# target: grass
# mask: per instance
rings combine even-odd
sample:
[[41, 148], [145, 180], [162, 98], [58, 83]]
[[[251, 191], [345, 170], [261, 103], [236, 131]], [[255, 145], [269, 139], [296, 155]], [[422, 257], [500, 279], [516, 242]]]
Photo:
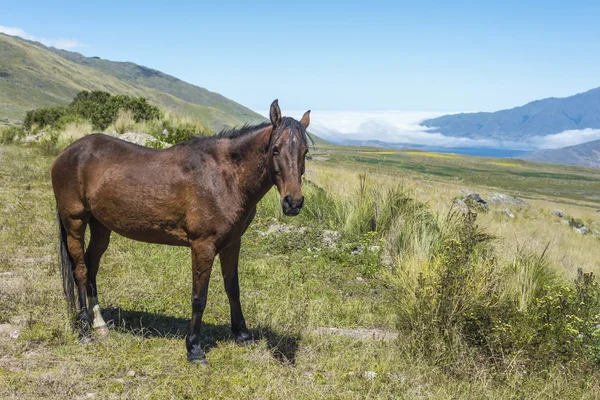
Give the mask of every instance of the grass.
[[[514, 221], [494, 212], [478, 216], [477, 229], [452, 212], [451, 205], [459, 189], [477, 190], [484, 195], [507, 187], [511, 174], [467, 157], [422, 164], [422, 157], [401, 152], [383, 163], [356, 163], [355, 156], [364, 149], [331, 148], [330, 161], [309, 161], [304, 188], [306, 207], [294, 220], [281, 215], [276, 192], [270, 192], [261, 203], [257, 218], [244, 237], [240, 265], [241, 297], [247, 321], [258, 340], [249, 347], [238, 347], [229, 336], [229, 309], [217, 261], [213, 269], [204, 329], [209, 368], [199, 368], [186, 363], [184, 341], [190, 310], [190, 257], [188, 249], [139, 243], [114, 235], [99, 272], [99, 295], [105, 318], [112, 321], [111, 335], [83, 347], [69, 328], [57, 266], [54, 206], [48, 175], [53, 156], [42, 148], [11, 145], [0, 148], [0, 273], [10, 272], [0, 277], [0, 325], [21, 332], [17, 340], [0, 333], [0, 398], [82, 398], [94, 393], [99, 398], [434, 398], [599, 398], [600, 386], [596, 370], [589, 371], [583, 355], [577, 357], [580, 366], [535, 361], [554, 354], [555, 339], [568, 338], [575, 326], [553, 315], [551, 338], [523, 327], [536, 327], [554, 306], [546, 289], [557, 284], [573, 291], [577, 267], [600, 274], [600, 247], [596, 238], [579, 236], [548, 213], [556, 207], [590, 224], [598, 219], [594, 201], [561, 197], [563, 187], [558, 178], [552, 192], [537, 194], [545, 182], [526, 181], [532, 188], [528, 208], [514, 210]], [[378, 341], [321, 333], [319, 327], [366, 328], [400, 332], [400, 340]], [[487, 347], [472, 344], [473, 323], [479, 313], [506, 323], [505, 330], [486, 333]], [[585, 178], [570, 183], [573, 190], [596, 188], [589, 170], [566, 167], [565, 173]], [[307, 230], [263, 236], [272, 223], [287, 223]], [[325, 230], [339, 231], [340, 239], [335, 249], [323, 246]], [[559, 172], [541, 164], [526, 163], [553, 175]], [[484, 168], [489, 168], [496, 181], [482, 179]], [[477, 185], [456, 178], [473, 174]], [[527, 354], [526, 349], [538, 350], [539, 355]], [[429, 172], [447, 173], [446, 178]]]

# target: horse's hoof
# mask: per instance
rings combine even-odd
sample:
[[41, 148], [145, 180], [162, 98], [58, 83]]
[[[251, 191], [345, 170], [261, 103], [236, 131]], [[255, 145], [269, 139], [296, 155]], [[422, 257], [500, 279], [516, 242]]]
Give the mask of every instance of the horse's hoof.
[[84, 345], [87, 344], [91, 343], [93, 340], [93, 338], [89, 335], [81, 335], [79, 338], [79, 343]]
[[209, 365], [206, 359], [204, 358], [197, 358], [199, 359], [195, 359], [189, 360], [190, 363], [194, 365], [208, 366]]
[[242, 332], [241, 332], [236, 335], [235, 336], [235, 341], [240, 345], [244, 346], [249, 345], [254, 343], [254, 339], [250, 333], [246, 331]]
[[94, 329], [95, 334], [100, 336], [104, 336], [108, 335], [109, 331], [109, 330], [108, 326], [104, 325], [105, 326], [102, 326], [95, 328]]

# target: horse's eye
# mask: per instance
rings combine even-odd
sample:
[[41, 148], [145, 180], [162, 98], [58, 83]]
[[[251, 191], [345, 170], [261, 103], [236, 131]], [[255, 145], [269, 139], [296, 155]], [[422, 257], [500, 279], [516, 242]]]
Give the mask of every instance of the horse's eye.
[[279, 154], [279, 150], [276, 145], [275, 147], [274, 145], [273, 150], [273, 155], [279, 155], [280, 153]]

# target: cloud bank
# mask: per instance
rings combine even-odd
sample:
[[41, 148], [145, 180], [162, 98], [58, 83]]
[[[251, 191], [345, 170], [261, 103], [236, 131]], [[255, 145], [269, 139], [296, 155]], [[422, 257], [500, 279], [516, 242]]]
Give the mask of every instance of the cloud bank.
[[[440, 147], [476, 147], [519, 150], [554, 149], [583, 143], [594, 140], [600, 139], [600, 129], [590, 129], [565, 131], [558, 134], [542, 136], [534, 136], [520, 142], [485, 139], [476, 139], [452, 137], [433, 132], [434, 128], [428, 128], [420, 125], [421, 121], [452, 113], [432, 112], [384, 111], [366, 112], [321, 111], [311, 111], [311, 120], [310, 131], [332, 142], [342, 142], [346, 140], [376, 140], [389, 143], [420, 145]], [[284, 111], [284, 114], [299, 119], [305, 111]], [[268, 118], [268, 111], [257, 111], [263, 115]]]
[[50, 39], [42, 37], [38, 37], [30, 34], [19, 28], [13, 27], [8, 27], [0, 25], [0, 32], [12, 36], [17, 36], [28, 40], [35, 41], [39, 42], [49, 47], [53, 47], [66, 50], [79, 47], [83, 47], [86, 45], [74, 39], [64, 39], [60, 38], [56, 39]]

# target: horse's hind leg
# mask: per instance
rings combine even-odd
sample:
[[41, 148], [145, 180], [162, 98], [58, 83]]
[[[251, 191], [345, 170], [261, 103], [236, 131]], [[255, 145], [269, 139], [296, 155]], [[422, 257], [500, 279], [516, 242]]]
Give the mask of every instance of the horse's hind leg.
[[104, 334], [108, 333], [108, 329], [102, 315], [98, 300], [96, 278], [99, 267], [99, 263], [102, 256], [106, 250], [109, 244], [111, 231], [103, 225], [95, 218], [91, 217], [89, 222], [90, 232], [90, 241], [85, 256], [85, 261], [87, 268], [87, 281], [88, 313], [93, 325], [94, 330], [99, 334]]
[[67, 235], [67, 247], [73, 261], [73, 275], [77, 289], [80, 308], [78, 316], [78, 322], [80, 325], [80, 330], [79, 337], [82, 342], [86, 342], [90, 340], [90, 321], [87, 310], [86, 303], [86, 294], [87, 272], [84, 253], [85, 230], [90, 215], [81, 213], [83, 215], [69, 216], [63, 220]]

